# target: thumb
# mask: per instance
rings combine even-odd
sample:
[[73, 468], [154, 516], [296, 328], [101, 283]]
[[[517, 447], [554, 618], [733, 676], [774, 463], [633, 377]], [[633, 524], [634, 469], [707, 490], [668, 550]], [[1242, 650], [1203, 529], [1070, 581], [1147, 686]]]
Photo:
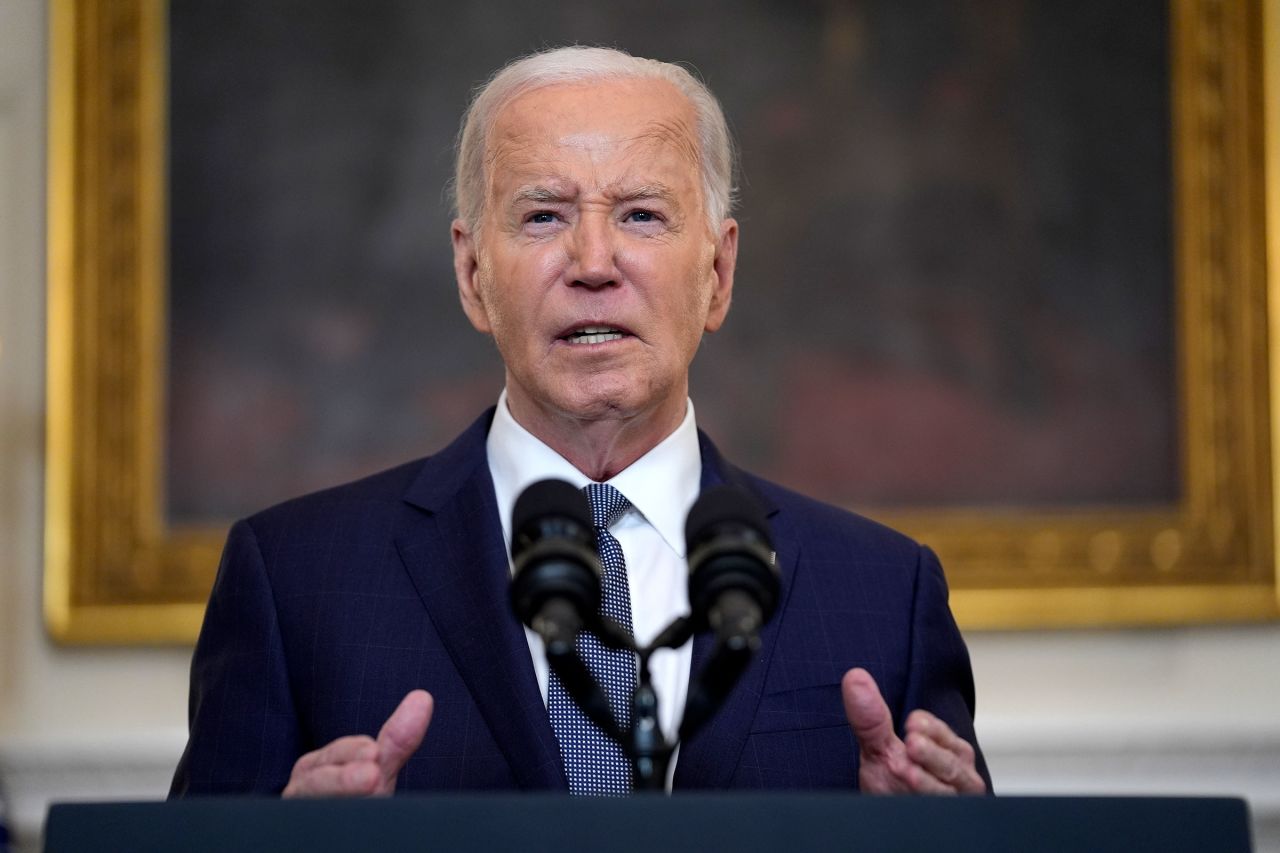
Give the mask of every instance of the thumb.
[[384, 724], [377, 737], [378, 763], [384, 779], [389, 780], [393, 779], [422, 742], [432, 716], [434, 703], [431, 695], [423, 689], [409, 692]]
[[847, 718], [863, 752], [871, 754], [882, 754], [900, 742], [893, 728], [892, 716], [873, 678], [865, 669], [855, 668], [848, 671], [842, 679], [842, 696]]

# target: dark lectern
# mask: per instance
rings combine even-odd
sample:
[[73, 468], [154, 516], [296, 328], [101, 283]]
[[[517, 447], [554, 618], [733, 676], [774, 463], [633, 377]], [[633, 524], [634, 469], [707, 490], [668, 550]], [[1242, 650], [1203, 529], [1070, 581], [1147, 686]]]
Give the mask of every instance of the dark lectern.
[[823, 794], [693, 795], [670, 797], [658, 795], [616, 799], [578, 799], [548, 795], [402, 796], [388, 800], [304, 801], [215, 798], [166, 803], [57, 804], [51, 808], [46, 829], [46, 853], [185, 851], [350, 851], [354, 850], [515, 851], [522, 853], [725, 851], [736, 853], [799, 853], [803, 851], [943, 851], [965, 853], [1251, 853], [1247, 807], [1241, 799], [1209, 798], [886, 798]]

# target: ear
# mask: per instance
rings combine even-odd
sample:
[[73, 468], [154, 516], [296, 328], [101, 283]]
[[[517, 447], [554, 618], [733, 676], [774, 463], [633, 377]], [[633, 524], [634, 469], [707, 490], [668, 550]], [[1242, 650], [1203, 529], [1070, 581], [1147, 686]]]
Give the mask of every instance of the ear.
[[479, 285], [479, 274], [480, 268], [476, 236], [462, 219], [454, 219], [451, 226], [451, 236], [454, 258], [454, 266], [460, 301], [464, 312], [474, 327], [482, 333], [491, 334], [492, 329]]
[[713, 288], [706, 322], [704, 327], [706, 332], [716, 332], [723, 324], [730, 306], [735, 272], [739, 230], [737, 221], [729, 217], [722, 224], [713, 261]]

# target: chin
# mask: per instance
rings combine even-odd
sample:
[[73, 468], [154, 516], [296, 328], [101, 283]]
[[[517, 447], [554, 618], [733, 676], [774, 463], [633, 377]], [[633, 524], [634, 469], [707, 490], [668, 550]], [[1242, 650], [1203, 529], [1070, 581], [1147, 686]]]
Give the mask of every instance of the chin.
[[563, 402], [563, 411], [572, 417], [583, 420], [603, 420], [626, 419], [642, 413], [652, 406], [652, 400], [640, 393], [641, 383], [623, 380], [602, 382], [587, 381], [570, 388], [564, 388], [558, 398]]
[[571, 400], [565, 400], [564, 413], [578, 420], [594, 421], [626, 419], [640, 412], [643, 408], [618, 395], [591, 395], [587, 396], [575, 395]]

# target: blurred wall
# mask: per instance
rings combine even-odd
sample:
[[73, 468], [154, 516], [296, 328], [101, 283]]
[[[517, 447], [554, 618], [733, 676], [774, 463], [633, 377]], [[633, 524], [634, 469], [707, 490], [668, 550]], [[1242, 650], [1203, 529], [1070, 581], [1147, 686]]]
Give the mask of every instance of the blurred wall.
[[[160, 798], [183, 745], [188, 649], [62, 649], [46, 639], [41, 618], [44, 390], [44, 187], [46, 8], [39, 0], [3, 0], [0, 4], [0, 779], [21, 849], [33, 849], [50, 799]], [[979, 634], [969, 636], [978, 682], [979, 730], [1000, 793], [1042, 792], [1214, 793], [1247, 795], [1255, 812], [1259, 851], [1280, 851], [1280, 625], [1132, 631]]]
[[185, 715], [185, 675], [189, 649], [63, 649], [51, 643], [44, 633], [41, 610], [43, 495], [45, 296], [44, 280], [46, 5], [38, 0], [0, 1], [0, 781], [9, 809], [8, 822], [21, 841], [33, 839], [51, 797], [160, 796], [181, 748]]

